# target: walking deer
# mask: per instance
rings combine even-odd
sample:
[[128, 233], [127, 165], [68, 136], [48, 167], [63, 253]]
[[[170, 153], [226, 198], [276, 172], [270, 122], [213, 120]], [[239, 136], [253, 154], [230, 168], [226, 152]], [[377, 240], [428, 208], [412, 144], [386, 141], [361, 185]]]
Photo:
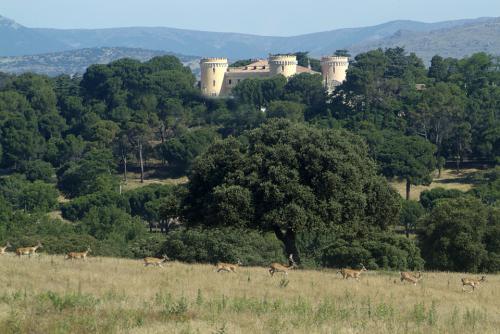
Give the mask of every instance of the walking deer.
[[420, 270], [417, 274], [419, 275], [417, 276], [410, 272], [400, 272], [400, 281], [402, 282], [406, 281], [414, 284], [415, 286], [422, 278], [422, 274], [421, 276]]
[[239, 268], [242, 264], [240, 260], [238, 259], [237, 258], [237, 263], [235, 264], [219, 262], [216, 265], [216, 267], [214, 271], [221, 272], [221, 271], [230, 272], [236, 273], [236, 269]]
[[344, 279], [353, 278], [359, 281], [359, 278], [362, 272], [367, 270], [363, 264], [359, 264], [361, 265], [361, 269], [358, 270], [350, 269], [345, 268], [338, 271], [336, 272], [341, 274], [343, 278]]
[[297, 268], [297, 265], [293, 258], [293, 254], [289, 254], [289, 263], [288, 265], [284, 265], [279, 263], [271, 263], [269, 267], [269, 272], [271, 276], [278, 272], [285, 273], [283, 274], [288, 275], [288, 270], [294, 269]]
[[30, 247], [17, 248], [16, 251], [16, 255], [20, 257], [20, 256], [24, 255], [28, 255], [30, 258], [32, 254], [36, 254], [36, 252], [39, 248], [43, 248], [43, 247], [39, 240], [38, 243], [36, 246]]
[[5, 254], [7, 249], [11, 247], [11, 245], [8, 241], [7, 243], [4, 247], [0, 247], [0, 255], [1, 255]]
[[67, 253], [66, 258], [67, 259], [72, 259], [70, 260], [77, 259], [82, 259], [86, 261], [88, 253], [92, 251], [91, 250], [90, 245], [85, 252], [71, 252]]
[[161, 258], [148, 257], [144, 258], [144, 266], [150, 266], [148, 265], [163, 267], [163, 265], [162, 264], [169, 260], [170, 260], [167, 255], [164, 254]]
[[479, 286], [481, 282], [485, 282], [486, 281], [486, 277], [483, 275], [480, 279], [462, 278], [461, 280], [463, 285], [462, 290], [463, 291], [465, 291], [465, 286], [471, 286], [472, 288], [473, 289], [468, 292], [472, 292], [476, 289], [475, 288]]

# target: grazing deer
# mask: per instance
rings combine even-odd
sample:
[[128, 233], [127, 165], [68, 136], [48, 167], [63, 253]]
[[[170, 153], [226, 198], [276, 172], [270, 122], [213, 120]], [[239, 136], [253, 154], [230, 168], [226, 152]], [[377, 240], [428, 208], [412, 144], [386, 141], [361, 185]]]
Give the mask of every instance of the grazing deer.
[[462, 290], [463, 291], [465, 291], [465, 286], [471, 286], [472, 288], [473, 289], [469, 292], [473, 292], [475, 289], [475, 288], [479, 286], [480, 282], [482, 282], [486, 281], [486, 277], [484, 275], [480, 278], [482, 279], [478, 279], [462, 278], [461, 280], [463, 285]]
[[400, 272], [400, 281], [402, 282], [407, 281], [414, 284], [415, 285], [422, 279], [422, 275], [421, 275], [420, 271], [419, 271], [417, 276], [410, 272]]
[[170, 260], [167, 255], [164, 254], [161, 258], [148, 257], [144, 258], [144, 266], [150, 266], [148, 265], [163, 267], [162, 263], [166, 262], [166, 261]]
[[221, 272], [221, 271], [230, 272], [236, 273], [236, 269], [239, 268], [242, 264], [240, 260], [238, 258], [236, 264], [232, 264], [228, 263], [218, 262], [214, 271]]
[[36, 254], [37, 249], [39, 248], [43, 248], [43, 247], [39, 240], [38, 243], [36, 246], [30, 247], [17, 248], [16, 251], [16, 255], [20, 257], [20, 256], [24, 255], [28, 255], [30, 258], [32, 254]]
[[276, 272], [281, 272], [285, 274], [287, 277], [288, 273], [288, 269], [289, 270], [297, 268], [297, 265], [293, 258], [293, 254], [289, 254], [289, 263], [288, 265], [284, 265], [279, 263], [271, 263], [269, 267], [269, 272], [272, 277]]
[[82, 259], [86, 261], [88, 253], [92, 251], [91, 250], [90, 245], [85, 252], [70, 252], [66, 255], [66, 259], [72, 259], [70, 260], [77, 259]]
[[363, 271], [367, 271], [367, 270], [363, 264], [360, 264], [362, 268], [358, 270], [350, 269], [345, 268], [338, 271], [336, 272], [341, 274], [343, 278], [343, 279], [354, 278], [358, 281], [360, 276]]
[[6, 253], [7, 248], [10, 248], [11, 246], [11, 245], [8, 241], [7, 243], [4, 247], [0, 247], [0, 255], [2, 255]]

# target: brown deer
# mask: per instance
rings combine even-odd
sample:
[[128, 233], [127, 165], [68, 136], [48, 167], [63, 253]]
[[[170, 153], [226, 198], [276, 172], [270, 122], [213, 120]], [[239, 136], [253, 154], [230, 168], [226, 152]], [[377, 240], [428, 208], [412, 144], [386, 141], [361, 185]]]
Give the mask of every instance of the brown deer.
[[415, 285], [422, 279], [422, 275], [421, 275], [420, 271], [415, 275], [410, 272], [400, 272], [400, 281], [402, 282], [406, 281], [414, 284]]
[[361, 265], [361, 269], [357, 270], [344, 268], [337, 271], [337, 273], [341, 273], [343, 279], [354, 278], [358, 281], [360, 276], [363, 271], [367, 271], [367, 270], [363, 264], [359, 264]]
[[163, 267], [163, 265], [162, 264], [169, 260], [170, 260], [167, 255], [163, 254], [162, 258], [160, 258], [148, 257], [144, 258], [144, 266], [150, 266], [148, 265]]
[[235, 264], [219, 262], [216, 265], [216, 267], [214, 271], [221, 272], [221, 271], [230, 272], [236, 273], [236, 269], [239, 268], [242, 264], [240, 260], [238, 259], [237, 258], [237, 263]]
[[4, 247], [0, 247], [0, 255], [4, 255], [5, 254], [7, 249], [11, 247], [11, 245], [8, 241], [7, 243]]
[[288, 273], [288, 269], [289, 270], [297, 268], [297, 265], [293, 258], [293, 254], [289, 254], [289, 263], [288, 265], [284, 265], [280, 263], [271, 263], [269, 267], [269, 272], [272, 277], [274, 273], [281, 272], [285, 274], [287, 277]]
[[471, 286], [472, 288], [473, 289], [468, 292], [472, 292], [476, 289], [475, 288], [479, 286], [481, 282], [485, 282], [486, 281], [486, 277], [483, 275], [480, 279], [462, 278], [461, 280], [463, 285], [462, 289], [463, 293], [465, 290], [465, 286]]
[[67, 259], [72, 259], [70, 260], [77, 259], [81, 259], [86, 261], [88, 253], [92, 251], [91, 250], [90, 245], [85, 252], [71, 252], [67, 253], [66, 258]]
[[37, 248], [43, 248], [43, 247], [39, 240], [38, 243], [36, 246], [30, 247], [17, 248], [16, 251], [16, 255], [20, 257], [20, 256], [24, 255], [28, 255], [30, 258], [32, 254], [38, 254], [35, 252], [39, 249]]

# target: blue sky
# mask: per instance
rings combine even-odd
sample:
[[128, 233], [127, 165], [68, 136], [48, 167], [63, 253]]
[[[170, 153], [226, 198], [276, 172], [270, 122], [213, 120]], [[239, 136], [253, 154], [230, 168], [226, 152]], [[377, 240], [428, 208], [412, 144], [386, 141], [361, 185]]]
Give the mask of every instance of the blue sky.
[[500, 0], [356, 0], [252, 0], [248, 1], [226, 0], [44, 0], [0, 0], [0, 15], [8, 17], [24, 25], [31, 27], [77, 28], [95, 28], [137, 26], [161, 26], [201, 30], [250, 33], [264, 35], [277, 35], [286, 36], [349, 27], [373, 25], [397, 19], [408, 19], [429, 22], [486, 16], [500, 16]]

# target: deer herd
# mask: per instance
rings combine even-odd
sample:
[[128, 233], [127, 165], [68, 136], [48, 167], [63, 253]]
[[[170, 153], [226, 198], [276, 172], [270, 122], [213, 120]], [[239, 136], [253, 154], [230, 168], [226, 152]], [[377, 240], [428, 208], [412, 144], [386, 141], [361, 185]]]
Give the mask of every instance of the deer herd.
[[[291, 253], [288, 259], [288, 264], [277, 263], [275, 262], [269, 265], [268, 270], [271, 277], [276, 273], [281, 273], [288, 277], [288, 271], [298, 268], [298, 266]], [[337, 274], [341, 273], [342, 279], [348, 280], [350, 277], [358, 282], [362, 273], [368, 271], [364, 265], [360, 263], [360, 269], [343, 268], [337, 271]], [[232, 263], [218, 262], [215, 266], [214, 272], [229, 272], [236, 273], [238, 268], [243, 264], [238, 258], [236, 263]], [[469, 292], [473, 292], [481, 283], [486, 281], [486, 276], [476, 279], [463, 277], [461, 280], [462, 284], [462, 291], [466, 292], [466, 287], [470, 286]], [[19, 257], [26, 256], [30, 257], [33, 255], [38, 255], [37, 250], [43, 247], [39, 240], [36, 246], [29, 247], [21, 247], [15, 249], [15, 255]], [[422, 276], [419, 270], [416, 275], [411, 272], [400, 272], [400, 280], [402, 283], [407, 282], [415, 285], [422, 280]], [[147, 257], [143, 259], [145, 267], [152, 266], [163, 267], [164, 263], [170, 260], [165, 254], [161, 258]], [[92, 252], [91, 251], [90, 245], [85, 252], [70, 252], [66, 254], [65, 259], [70, 260], [75, 260], [80, 259], [86, 261], [88, 253]], [[0, 247], [0, 256], [7, 254], [7, 249], [13, 247], [8, 241], [5, 246]]]

